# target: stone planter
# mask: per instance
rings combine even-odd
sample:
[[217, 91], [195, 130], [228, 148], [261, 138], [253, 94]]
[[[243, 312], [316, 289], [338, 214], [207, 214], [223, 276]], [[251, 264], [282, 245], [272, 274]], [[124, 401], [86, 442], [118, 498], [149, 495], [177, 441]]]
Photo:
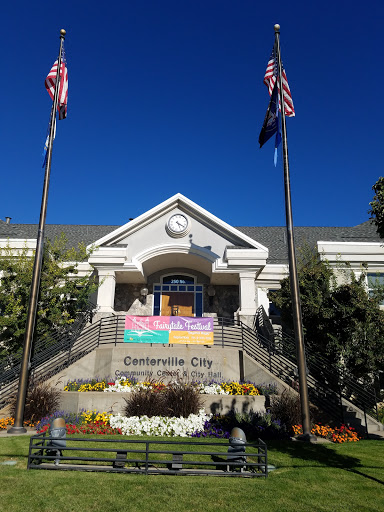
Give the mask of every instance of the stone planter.
[[[94, 392], [67, 392], [65, 391], [61, 393], [60, 410], [78, 413], [83, 409], [88, 410], [96, 410], [100, 412], [106, 412], [115, 414], [122, 413], [125, 405], [124, 399], [130, 395], [124, 393]], [[204, 403], [204, 408], [207, 413], [218, 414], [225, 414], [231, 411], [239, 413], [245, 413], [254, 412], [265, 413], [265, 396], [243, 396], [221, 395], [201, 395]]]

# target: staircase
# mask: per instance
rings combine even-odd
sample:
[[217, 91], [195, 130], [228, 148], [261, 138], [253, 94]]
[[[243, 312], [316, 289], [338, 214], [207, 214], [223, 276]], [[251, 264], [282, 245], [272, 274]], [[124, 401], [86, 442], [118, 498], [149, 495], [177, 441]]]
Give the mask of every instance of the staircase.
[[[30, 366], [30, 382], [39, 382], [44, 381], [57, 374], [63, 369], [68, 367], [75, 361], [87, 353], [87, 343], [83, 342], [88, 339], [92, 332], [97, 331], [91, 323], [95, 305], [89, 304], [86, 310], [78, 314], [73, 324], [63, 331], [53, 333], [48, 337], [43, 340], [35, 340], [34, 342]], [[0, 362], [0, 409], [4, 407], [17, 389], [21, 366], [22, 353], [17, 353]]]
[[[268, 318], [263, 310], [258, 310], [253, 329], [238, 321], [222, 318], [215, 319], [214, 330], [214, 343], [215, 347], [232, 348], [241, 350], [256, 362], [293, 389], [298, 391], [295, 343], [293, 339], [280, 333], [275, 333]], [[41, 342], [36, 344], [31, 362], [31, 379], [38, 383], [54, 376], [100, 346], [123, 343], [125, 320], [124, 315], [113, 315], [91, 323], [91, 310], [80, 315], [69, 331], [52, 336], [50, 345]], [[384, 426], [369, 415], [367, 411], [375, 410], [376, 400], [373, 388], [361, 385], [348, 375], [338, 376], [325, 360], [307, 352], [307, 362], [308, 372], [307, 377], [310, 401], [338, 422], [346, 422], [359, 426], [367, 426], [369, 431], [384, 430]], [[0, 364], [0, 409], [5, 406], [17, 387], [20, 368], [20, 358], [15, 357]]]
[[[332, 417], [344, 423], [348, 423], [361, 430], [363, 426], [368, 431], [384, 430], [384, 425], [372, 416], [377, 416], [377, 402], [375, 390], [372, 386], [361, 383], [353, 376], [345, 372], [341, 373], [331, 366], [327, 359], [306, 349], [307, 379], [310, 401], [321, 409], [327, 412]], [[296, 346], [295, 340], [280, 329], [275, 331], [264, 309], [260, 307], [256, 313], [253, 331], [257, 333], [258, 340], [264, 340], [267, 351], [271, 354], [271, 359], [280, 369], [282, 379], [287, 383], [287, 369], [293, 370], [294, 378], [292, 387], [297, 387]]]

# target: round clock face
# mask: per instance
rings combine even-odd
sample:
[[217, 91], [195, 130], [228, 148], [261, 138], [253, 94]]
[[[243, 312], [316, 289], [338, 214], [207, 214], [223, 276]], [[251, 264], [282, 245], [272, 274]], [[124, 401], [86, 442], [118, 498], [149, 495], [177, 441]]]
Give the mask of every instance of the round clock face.
[[174, 236], [180, 236], [184, 234], [188, 231], [189, 226], [189, 222], [186, 216], [182, 214], [173, 214], [169, 219], [167, 223], [167, 228], [170, 234]]

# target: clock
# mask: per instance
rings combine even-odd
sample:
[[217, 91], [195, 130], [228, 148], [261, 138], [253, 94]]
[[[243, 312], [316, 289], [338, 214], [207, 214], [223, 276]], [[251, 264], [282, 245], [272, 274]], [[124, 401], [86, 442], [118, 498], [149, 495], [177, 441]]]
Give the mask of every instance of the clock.
[[171, 216], [168, 220], [166, 224], [166, 229], [169, 235], [176, 237], [181, 237], [188, 233], [190, 226], [190, 222], [186, 215], [180, 213], [176, 213]]

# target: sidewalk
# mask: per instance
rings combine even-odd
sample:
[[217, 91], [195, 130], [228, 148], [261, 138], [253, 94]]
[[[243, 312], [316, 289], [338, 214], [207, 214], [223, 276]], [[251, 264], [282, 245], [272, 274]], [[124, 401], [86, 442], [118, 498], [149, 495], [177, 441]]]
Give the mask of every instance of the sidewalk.
[[36, 429], [27, 428], [27, 432], [23, 434], [8, 434], [7, 429], [4, 429], [0, 430], [0, 438], [8, 437], [9, 438], [21, 435], [26, 435], [31, 436], [37, 434]]
[[377, 440], [384, 440], [384, 431], [376, 431], [372, 433], [369, 433], [368, 435], [368, 439]]

